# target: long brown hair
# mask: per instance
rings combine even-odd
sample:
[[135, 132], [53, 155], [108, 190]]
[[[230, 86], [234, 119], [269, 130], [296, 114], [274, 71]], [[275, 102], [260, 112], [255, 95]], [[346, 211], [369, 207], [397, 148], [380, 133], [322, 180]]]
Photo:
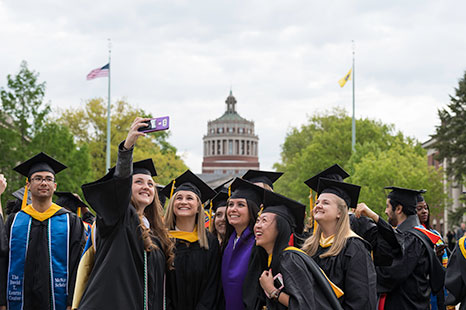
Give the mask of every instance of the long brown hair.
[[[150, 229], [145, 226], [142, 219], [143, 214], [140, 214], [140, 227], [142, 234], [142, 238], [144, 243], [145, 251], [151, 251], [159, 248], [153, 241], [152, 237], [157, 237], [161, 244], [166, 258], [166, 264], [168, 269], [173, 269], [174, 257], [175, 259], [174, 250], [174, 243], [169, 237], [168, 232], [164, 224], [163, 217], [163, 209], [159, 200], [157, 190], [154, 190], [154, 199], [151, 204], [150, 204], [144, 208], [144, 215], [150, 223]], [[136, 205], [133, 196], [130, 201], [134, 206]]]
[[[348, 208], [344, 200], [334, 194], [340, 216], [336, 224], [336, 231], [333, 243], [327, 252], [318, 256], [321, 258], [336, 256], [345, 248], [346, 242], [349, 237], [358, 236], [351, 230], [350, 225], [348, 212]], [[322, 231], [322, 230], [319, 224], [314, 234], [306, 240], [303, 246], [303, 249], [308, 255], [313, 256], [317, 252]]]
[[[195, 225], [197, 229], [199, 240], [200, 247], [208, 250], [209, 248], [205, 224], [204, 212], [200, 198], [195, 193], [191, 193], [196, 197], [196, 199], [198, 206], [198, 212], [195, 221]], [[179, 194], [179, 191], [170, 198], [167, 210], [166, 211], [164, 219], [165, 219], [165, 227], [169, 230], [174, 230], [176, 223], [176, 217], [174, 213], [174, 203], [176, 198]]]

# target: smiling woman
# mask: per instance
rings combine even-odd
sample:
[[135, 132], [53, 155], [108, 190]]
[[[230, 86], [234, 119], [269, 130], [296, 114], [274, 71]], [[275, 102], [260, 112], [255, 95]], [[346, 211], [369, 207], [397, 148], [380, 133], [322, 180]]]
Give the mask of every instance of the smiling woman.
[[[224, 292], [226, 310], [235, 310], [244, 309], [244, 304], [253, 305], [258, 297], [254, 286], [248, 285], [243, 285], [247, 274], [249, 275], [248, 269], [253, 253], [254, 242], [253, 227], [259, 211], [259, 207], [262, 203], [264, 189], [240, 178], [236, 178], [230, 186], [231, 195], [227, 203], [227, 207], [226, 212], [227, 216], [226, 243], [222, 260], [222, 281]], [[248, 300], [244, 301], [247, 294]]]
[[220, 256], [218, 239], [205, 229], [202, 203], [211, 198], [217, 193], [189, 170], [187, 171], [168, 184], [162, 191], [164, 195], [170, 198], [165, 217], [165, 224], [176, 243], [174, 270], [167, 272], [167, 309], [216, 309], [219, 295], [219, 271]]

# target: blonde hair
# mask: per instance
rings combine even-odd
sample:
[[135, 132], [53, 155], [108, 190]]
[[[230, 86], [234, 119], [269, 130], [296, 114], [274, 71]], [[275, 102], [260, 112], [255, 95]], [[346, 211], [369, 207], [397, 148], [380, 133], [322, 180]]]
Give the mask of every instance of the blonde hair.
[[[192, 193], [196, 198], [198, 205], [198, 212], [196, 216], [195, 225], [197, 229], [199, 240], [200, 247], [208, 250], [209, 248], [208, 240], [205, 225], [204, 212], [200, 198], [194, 193]], [[176, 217], [174, 213], [174, 203], [176, 198], [179, 194], [179, 191], [170, 198], [164, 219], [165, 219], [165, 226], [170, 230], [174, 230], [176, 223]]]
[[[336, 224], [336, 232], [334, 238], [334, 242], [326, 253], [320, 255], [319, 257], [322, 258], [333, 256], [337, 256], [344, 248], [349, 237], [358, 236], [351, 230], [350, 225], [348, 212], [348, 208], [345, 201], [338, 196], [334, 195], [337, 205], [340, 216]], [[319, 243], [322, 232], [320, 225], [318, 225], [316, 230], [314, 234], [306, 240], [302, 248], [307, 254], [311, 256], [315, 255], [319, 247]]]

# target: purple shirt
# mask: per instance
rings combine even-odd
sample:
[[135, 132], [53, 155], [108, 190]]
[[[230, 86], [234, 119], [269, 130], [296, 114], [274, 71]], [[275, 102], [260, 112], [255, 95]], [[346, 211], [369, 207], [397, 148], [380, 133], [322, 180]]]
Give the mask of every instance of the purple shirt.
[[254, 245], [255, 241], [254, 235], [248, 226], [242, 233], [234, 248], [234, 243], [236, 235], [235, 233], [231, 236], [225, 249], [222, 261], [222, 281], [226, 305], [226, 310], [244, 310], [242, 289], [244, 280], [247, 272], [252, 249]]

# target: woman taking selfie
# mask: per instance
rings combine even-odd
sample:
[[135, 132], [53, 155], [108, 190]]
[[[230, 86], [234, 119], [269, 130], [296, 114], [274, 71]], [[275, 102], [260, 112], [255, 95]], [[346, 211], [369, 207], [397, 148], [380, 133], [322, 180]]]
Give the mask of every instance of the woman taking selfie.
[[167, 309], [216, 309], [220, 290], [219, 280], [220, 264], [219, 244], [217, 238], [206, 230], [202, 203], [211, 198], [215, 195], [215, 191], [189, 170], [187, 171], [167, 185], [162, 191], [166, 196], [170, 198], [165, 216], [165, 224], [169, 231], [170, 237], [176, 241], [174, 270], [167, 272]]
[[145, 135], [137, 130], [145, 125], [149, 119], [136, 118], [129, 131], [126, 140], [119, 145], [118, 158], [116, 167], [100, 180], [82, 186], [85, 197], [97, 214], [95, 240], [95, 262], [78, 308], [83, 310], [90, 309], [163, 309], [164, 303], [164, 293], [163, 282], [166, 266], [171, 266], [173, 261], [173, 245], [163, 224], [162, 217], [162, 210], [152, 177], [157, 175], [151, 159], [144, 160], [133, 164], [132, 159], [133, 147], [138, 138]]
[[287, 198], [281, 195], [266, 191], [264, 198], [264, 209], [262, 213], [257, 219], [254, 229], [257, 246], [262, 248], [267, 253], [268, 259], [262, 263], [264, 271], [259, 279], [262, 288], [267, 296], [266, 303], [267, 309], [342, 309], [337, 298], [328, 281], [316, 263], [301, 250], [288, 246], [289, 237], [293, 231], [303, 231], [305, 211], [305, 206], [300, 203]]
[[359, 186], [330, 179], [320, 178], [318, 186], [318, 196], [313, 212], [314, 218], [318, 224], [315, 234], [306, 240], [302, 249], [311, 256], [334, 284], [344, 291], [344, 296], [339, 299], [344, 309], [372, 310], [376, 308], [377, 301], [376, 290], [376, 272], [370, 254], [370, 245], [351, 230], [349, 221], [348, 208], [356, 208], [360, 190]]

